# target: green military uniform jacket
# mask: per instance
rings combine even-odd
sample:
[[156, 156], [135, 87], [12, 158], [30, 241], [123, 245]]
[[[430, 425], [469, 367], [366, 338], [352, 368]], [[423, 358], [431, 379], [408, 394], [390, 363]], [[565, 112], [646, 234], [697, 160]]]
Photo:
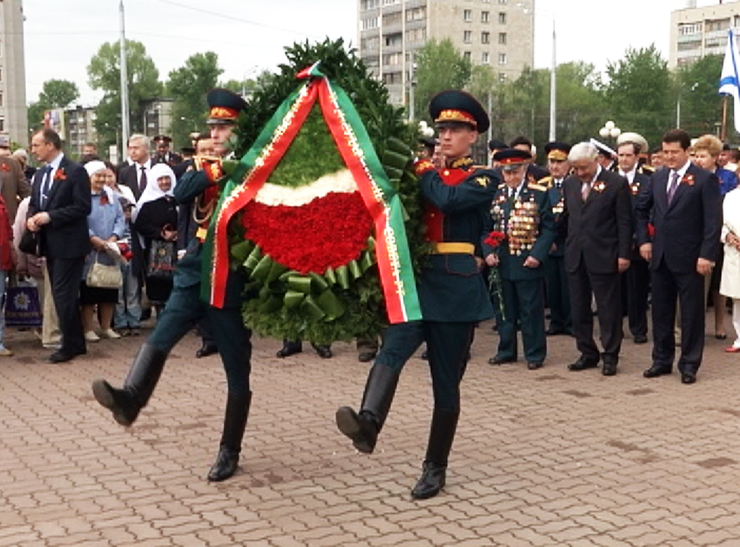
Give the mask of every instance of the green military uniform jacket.
[[[491, 215], [494, 230], [506, 233], [506, 238], [497, 250], [484, 243], [485, 254], [497, 252], [499, 259], [499, 269], [502, 279], [514, 281], [543, 278], [545, 274], [544, 265], [555, 237], [554, 219], [547, 188], [534, 182], [525, 182], [516, 197], [508, 197], [509, 187], [503, 183], [499, 185], [493, 200]], [[540, 266], [536, 268], [525, 267], [524, 262], [529, 255], [540, 261]]]

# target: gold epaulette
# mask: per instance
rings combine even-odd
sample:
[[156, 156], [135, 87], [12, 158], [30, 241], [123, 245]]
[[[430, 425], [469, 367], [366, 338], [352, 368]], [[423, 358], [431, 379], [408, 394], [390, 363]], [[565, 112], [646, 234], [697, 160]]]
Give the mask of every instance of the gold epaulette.
[[538, 180], [537, 183], [547, 187], [547, 188], [551, 187], [553, 181], [553, 177], [549, 175]]
[[473, 170], [485, 170], [490, 169], [490, 167], [485, 165], [474, 165], [470, 168]]
[[639, 172], [646, 173], [651, 175], [655, 173], [655, 167], [645, 164], [638, 169]]
[[498, 186], [498, 189], [503, 189], [507, 187], [505, 186], [507, 186], [505, 182], [501, 182]]
[[547, 186], [542, 185], [538, 183], [533, 182], [529, 182], [527, 185], [528, 188], [534, 190], [545, 192], [548, 190]]

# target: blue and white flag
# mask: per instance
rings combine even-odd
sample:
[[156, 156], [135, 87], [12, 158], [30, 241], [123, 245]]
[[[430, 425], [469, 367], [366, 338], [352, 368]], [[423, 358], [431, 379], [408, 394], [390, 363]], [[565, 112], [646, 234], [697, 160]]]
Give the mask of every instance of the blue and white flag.
[[728, 94], [732, 96], [734, 100], [734, 124], [736, 132], [740, 132], [740, 77], [738, 71], [739, 66], [738, 61], [738, 52], [733, 31], [729, 28], [727, 46], [722, 69], [719, 91], [720, 94]]

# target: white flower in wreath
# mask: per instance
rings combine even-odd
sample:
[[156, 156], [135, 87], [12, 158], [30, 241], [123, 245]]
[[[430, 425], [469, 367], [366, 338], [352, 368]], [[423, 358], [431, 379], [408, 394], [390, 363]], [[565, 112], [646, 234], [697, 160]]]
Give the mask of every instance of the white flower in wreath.
[[27, 310], [29, 307], [30, 301], [27, 294], [24, 292], [19, 292], [14, 298], [14, 304], [16, 309], [21, 310]]

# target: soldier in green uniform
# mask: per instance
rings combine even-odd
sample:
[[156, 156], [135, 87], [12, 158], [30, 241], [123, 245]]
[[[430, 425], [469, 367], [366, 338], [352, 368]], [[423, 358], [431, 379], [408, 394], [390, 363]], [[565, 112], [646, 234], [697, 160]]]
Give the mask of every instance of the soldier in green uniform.
[[[177, 264], [174, 275], [174, 288], [151, 335], [141, 348], [132, 365], [122, 388], [114, 388], [104, 380], [95, 380], [92, 385], [93, 394], [100, 404], [112, 411], [115, 420], [126, 427], [132, 425], [152, 394], [163, 370], [168, 354], [178, 341], [201, 319], [206, 318], [212, 330], [227, 376], [228, 391], [223, 431], [218, 455], [208, 475], [208, 481], [222, 481], [232, 476], [236, 470], [251, 400], [249, 380], [251, 351], [250, 332], [244, 325], [241, 313], [245, 278], [237, 272], [231, 272], [227, 282], [225, 306], [221, 309], [213, 308], [201, 298], [201, 264], [210, 264], [202, 255], [207, 228], [219, 196], [218, 182], [223, 176], [219, 158], [196, 158], [197, 169], [189, 169], [178, 181], [174, 193], [178, 203], [189, 203], [195, 201], [194, 209], [199, 228], [185, 255]], [[239, 113], [248, 106], [241, 97], [225, 89], [213, 89], [207, 96], [210, 112], [209, 123], [216, 153], [223, 158], [228, 152], [226, 145]]]
[[544, 296], [543, 291], [544, 265], [555, 237], [553, 218], [546, 187], [527, 179], [527, 165], [531, 158], [529, 153], [516, 149], [504, 149], [496, 153], [494, 160], [501, 166], [505, 182], [498, 187], [491, 210], [494, 231], [507, 235], [497, 249], [484, 241], [484, 254], [488, 266], [499, 268], [502, 283], [503, 313], [497, 313], [497, 321], [500, 340], [497, 353], [489, 362], [495, 365], [513, 362], [517, 359], [517, 347], [516, 324], [520, 323], [525, 357], [530, 371], [542, 368], [546, 355], [546, 342], [544, 316]]
[[557, 226], [564, 207], [562, 191], [562, 182], [570, 174], [570, 165], [567, 157], [572, 145], [568, 143], [552, 141], [546, 144], [544, 148], [546, 153], [550, 175], [538, 181], [539, 185], [547, 186], [548, 196], [555, 222], [557, 235], [545, 264], [545, 282], [548, 303], [550, 311], [550, 323], [545, 333], [549, 336], [564, 334], [572, 335], [572, 320], [567, 275], [564, 262], [564, 254], [565, 238], [559, 236]]
[[437, 94], [430, 103], [429, 112], [437, 126], [444, 166], [438, 170], [429, 160], [420, 160], [416, 166], [422, 196], [425, 203], [425, 220], [432, 253], [416, 281], [424, 320], [391, 325], [384, 334], [383, 345], [368, 376], [360, 411], [356, 412], [350, 407], [340, 407], [336, 414], [337, 425], [360, 452], [371, 453], [374, 449], [378, 434], [388, 414], [402, 368], [422, 343], [426, 342], [433, 386], [434, 407], [428, 445], [422, 475], [410, 494], [414, 499], [432, 498], [444, 487], [448, 460], [460, 412], [460, 385], [472, 339], [475, 323], [493, 317], [493, 311], [480, 270], [482, 263], [481, 238], [492, 199], [500, 179], [494, 171], [474, 167], [470, 152], [480, 133], [485, 132], [489, 125], [488, 115], [476, 99], [463, 91], [449, 90]]

